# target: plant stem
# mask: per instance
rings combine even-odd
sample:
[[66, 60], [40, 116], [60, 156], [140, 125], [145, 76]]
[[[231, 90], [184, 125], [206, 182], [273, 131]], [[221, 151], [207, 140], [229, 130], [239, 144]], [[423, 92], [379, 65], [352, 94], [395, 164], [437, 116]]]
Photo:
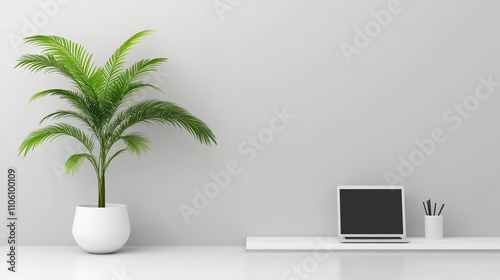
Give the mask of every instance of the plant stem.
[[100, 159], [98, 178], [98, 207], [103, 208], [105, 207], [105, 170], [106, 154], [103, 148], [101, 148], [100, 156], [99, 161]]
[[99, 191], [98, 206], [99, 207], [105, 207], [105, 178], [104, 171], [101, 175], [101, 182]]

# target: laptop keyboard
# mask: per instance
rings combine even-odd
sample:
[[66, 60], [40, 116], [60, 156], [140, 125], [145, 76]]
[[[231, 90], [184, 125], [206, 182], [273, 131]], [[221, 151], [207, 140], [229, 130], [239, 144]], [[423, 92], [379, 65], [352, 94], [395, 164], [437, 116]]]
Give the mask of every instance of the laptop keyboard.
[[391, 240], [398, 239], [403, 239], [400, 237], [379, 237], [371, 236], [368, 236], [364, 237], [345, 237], [345, 239], [374, 239], [387, 240], [387, 239]]

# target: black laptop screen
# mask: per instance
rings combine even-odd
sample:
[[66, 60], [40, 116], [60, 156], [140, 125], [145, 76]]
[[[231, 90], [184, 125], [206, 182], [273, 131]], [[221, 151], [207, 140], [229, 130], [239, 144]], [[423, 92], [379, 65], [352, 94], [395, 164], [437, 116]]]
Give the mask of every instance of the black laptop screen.
[[403, 234], [403, 222], [402, 199], [402, 193], [400, 189], [340, 189], [340, 212], [341, 234]]

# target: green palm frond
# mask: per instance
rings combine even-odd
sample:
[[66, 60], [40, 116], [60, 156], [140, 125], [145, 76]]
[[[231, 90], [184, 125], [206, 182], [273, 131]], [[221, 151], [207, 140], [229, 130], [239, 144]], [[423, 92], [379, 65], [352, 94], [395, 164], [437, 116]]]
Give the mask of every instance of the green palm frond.
[[37, 72], [44, 70], [45, 73], [58, 73], [69, 78], [73, 81], [73, 76], [67, 67], [63, 64], [58, 61], [51, 55], [40, 55], [29, 54], [21, 56], [18, 60], [18, 62], [15, 67], [16, 68], [21, 67], [29, 70], [36, 73]]
[[85, 94], [88, 94], [96, 98], [95, 87], [89, 83], [89, 79], [97, 69], [92, 62], [92, 55], [86, 51], [86, 50], [83, 46], [61, 37], [53, 36], [36, 35], [25, 38], [25, 42], [42, 48], [42, 53], [47, 56], [52, 57], [60, 64], [64, 65], [66, 69], [70, 72], [73, 80]]
[[50, 54], [44, 55], [34, 55], [30, 54], [28, 55], [24, 55], [19, 58], [15, 68], [24, 68], [29, 70], [33, 72], [38, 72], [43, 70], [46, 73], [57, 73], [62, 75], [66, 77], [82, 92], [86, 95], [90, 96], [95, 97], [95, 94], [93, 94], [93, 87], [89, 85], [88, 79], [69, 65], [62, 61], [58, 60], [55, 56]]
[[110, 85], [114, 83], [120, 75], [118, 75], [122, 72], [122, 68], [125, 63], [126, 56], [130, 50], [146, 36], [154, 32], [150, 30], [146, 30], [137, 33], [132, 36], [121, 45], [106, 62], [103, 68], [103, 74], [102, 78], [103, 86], [102, 88], [104, 92], [108, 89]]
[[19, 149], [19, 154], [25, 156], [28, 152], [32, 150], [47, 140], [51, 140], [58, 137], [69, 136], [74, 138], [83, 144], [91, 154], [94, 148], [94, 143], [92, 138], [87, 136], [82, 130], [75, 127], [71, 125], [64, 123], [59, 123], [57, 124], [51, 125], [35, 131], [29, 134], [22, 143]]
[[[126, 98], [128, 96], [135, 91], [132, 86], [142, 84], [147, 85], [140, 80], [148, 74], [157, 70], [160, 65], [166, 61], [166, 58], [157, 58], [155, 59], [150, 59], [142, 60], [134, 64], [127, 69], [120, 73], [117, 77], [115, 81], [110, 87], [110, 94], [108, 97], [109, 102], [112, 104], [111, 108], [114, 109], [118, 108], [119, 106]], [[151, 87], [156, 88], [155, 86], [149, 85]]]
[[122, 94], [121, 95], [121, 103], [122, 103], [130, 96], [134, 93], [138, 91], [143, 89], [148, 88], [162, 92], [161, 89], [154, 85], [148, 83], [136, 82], [132, 82], [134, 83], [129, 83], [123, 90]]
[[79, 171], [83, 164], [86, 158], [93, 166], [97, 171], [97, 163], [95, 159], [92, 155], [85, 153], [81, 153], [83, 154], [74, 154], [69, 157], [66, 161], [65, 166], [65, 170], [67, 173], [71, 173], [73, 175]]
[[30, 37], [25, 38], [25, 42], [42, 48], [42, 53], [53, 56], [59, 61], [60, 61], [67, 65], [83, 77], [89, 78], [97, 69], [92, 61], [92, 55], [81, 45], [66, 39], [62, 37], [54, 36], [35, 35]]
[[47, 90], [41, 91], [35, 94], [30, 98], [30, 102], [32, 102], [42, 97], [50, 95], [52, 96], [56, 96], [63, 99], [67, 100], [72, 105], [81, 110], [88, 109], [86, 106], [85, 97], [81, 94], [77, 92], [68, 90], [60, 89], [49, 89]]
[[68, 117], [72, 117], [76, 119], [81, 121], [89, 127], [91, 128], [94, 127], [91, 119], [89, 119], [86, 115], [76, 112], [68, 110], [58, 110], [44, 117], [40, 122], [40, 124], [44, 122], [45, 120], [50, 119], [56, 120], [59, 119]]
[[56, 96], [66, 101], [81, 113], [85, 118], [93, 123], [95, 123], [93, 116], [92, 108], [94, 108], [95, 101], [92, 100], [82, 94], [78, 92], [68, 90], [60, 89], [48, 89], [34, 94], [30, 99], [30, 103], [42, 97], [50, 95], [51, 96]]
[[165, 101], [155, 100], [146, 100], [133, 105], [119, 114], [110, 125], [108, 132], [116, 136], [111, 138], [112, 140], [111, 144], [114, 144], [118, 140], [117, 136], [122, 134], [127, 129], [137, 124], [149, 124], [153, 123], [168, 124], [185, 129], [195, 137], [199, 141], [204, 144], [216, 143], [215, 136], [208, 126], [202, 121], [188, 112], [183, 108], [174, 103]]
[[104, 84], [103, 78], [104, 72], [102, 68], [97, 68], [93, 74], [88, 78], [88, 83], [92, 85], [94, 90], [96, 91], [96, 99], [98, 99], [104, 95], [106, 94], [106, 92], [103, 88], [103, 82]]
[[168, 60], [165, 58], [155, 58], [153, 59], [144, 59], [139, 61], [135, 63], [120, 74], [117, 79], [117, 83], [120, 87], [124, 87], [129, 83], [138, 81], [143, 78], [149, 73], [157, 71], [160, 65]]
[[110, 119], [116, 114], [119, 109], [123, 107], [127, 107], [126, 101], [133, 96], [133, 94], [141, 90], [146, 89], [151, 89], [161, 91], [158, 87], [148, 83], [136, 82], [127, 84], [124, 89], [117, 90], [111, 93], [109, 99], [105, 102], [109, 105], [105, 107], [108, 110], [107, 113]]
[[149, 143], [148, 139], [141, 134], [137, 133], [130, 133], [119, 138], [126, 144], [127, 150], [131, 152], [132, 154], [141, 155], [141, 153], [150, 151]]

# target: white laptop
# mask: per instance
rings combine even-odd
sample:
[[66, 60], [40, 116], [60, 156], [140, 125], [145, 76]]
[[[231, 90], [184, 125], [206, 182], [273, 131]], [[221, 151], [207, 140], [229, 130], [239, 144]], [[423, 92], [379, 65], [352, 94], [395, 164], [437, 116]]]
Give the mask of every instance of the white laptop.
[[398, 243], [410, 241], [406, 237], [404, 186], [338, 186], [337, 191], [338, 235], [340, 242]]

